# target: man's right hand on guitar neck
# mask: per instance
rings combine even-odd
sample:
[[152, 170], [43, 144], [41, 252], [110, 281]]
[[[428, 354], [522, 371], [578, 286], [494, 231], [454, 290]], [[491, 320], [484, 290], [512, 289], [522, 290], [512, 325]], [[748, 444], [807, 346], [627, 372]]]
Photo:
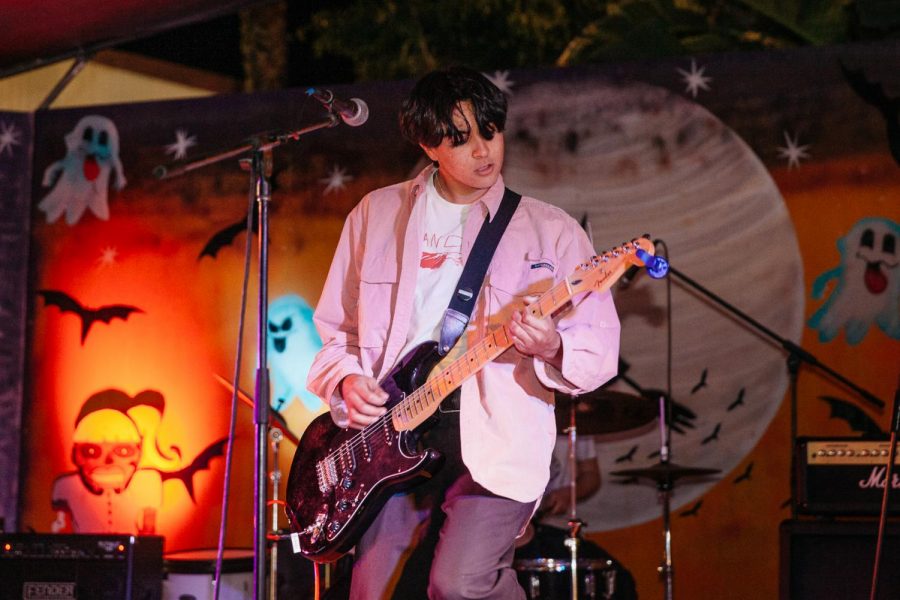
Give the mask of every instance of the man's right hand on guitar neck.
[[352, 374], [342, 379], [339, 386], [341, 395], [346, 403], [349, 422], [349, 428], [362, 429], [376, 421], [379, 417], [385, 414], [387, 409], [383, 406], [390, 396], [378, 385], [374, 378], [362, 375]]

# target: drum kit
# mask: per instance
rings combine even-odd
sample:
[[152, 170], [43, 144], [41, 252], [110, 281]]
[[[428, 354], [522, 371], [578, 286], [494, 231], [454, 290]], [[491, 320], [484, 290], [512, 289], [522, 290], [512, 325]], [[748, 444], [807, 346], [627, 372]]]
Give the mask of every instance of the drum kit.
[[658, 426], [660, 434], [660, 461], [650, 467], [613, 471], [612, 475], [646, 480], [656, 485], [662, 504], [664, 555], [659, 571], [664, 587], [664, 600], [673, 600], [672, 540], [670, 518], [670, 500], [676, 482], [685, 479], [708, 478], [721, 472], [715, 469], [682, 466], [670, 461], [669, 426], [666, 417], [669, 412], [668, 399], [664, 393], [657, 398], [602, 389], [574, 397], [556, 393], [557, 430], [566, 433], [568, 440], [569, 497], [568, 530], [564, 545], [568, 549], [569, 559], [517, 559], [514, 564], [529, 600], [543, 600], [553, 598], [583, 598], [587, 600], [621, 598], [616, 593], [615, 572], [610, 561], [591, 560], [580, 556], [581, 531], [585, 523], [578, 518], [576, 504], [576, 444], [578, 435], [591, 436], [598, 442], [621, 440], [644, 434]]

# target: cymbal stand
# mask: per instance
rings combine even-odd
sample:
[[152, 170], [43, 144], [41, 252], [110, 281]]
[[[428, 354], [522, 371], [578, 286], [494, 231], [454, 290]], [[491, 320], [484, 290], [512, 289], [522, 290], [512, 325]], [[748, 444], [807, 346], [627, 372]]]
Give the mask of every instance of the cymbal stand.
[[[663, 562], [659, 570], [664, 586], [664, 600], [672, 600], [673, 594], [674, 573], [672, 555], [672, 542], [670, 516], [670, 504], [673, 485], [673, 480], [670, 476], [661, 479], [656, 483], [662, 505], [662, 510], [664, 545], [664, 553]], [[662, 464], [668, 464], [670, 460], [670, 431], [666, 421], [667, 407], [667, 398], [666, 394], [660, 394], [659, 402], [660, 458]]]
[[272, 470], [269, 477], [272, 484], [271, 504], [272, 508], [272, 545], [270, 550], [269, 581], [269, 598], [274, 600], [277, 596], [277, 578], [278, 534], [279, 530], [278, 519], [279, 508], [282, 503], [278, 498], [279, 485], [282, 475], [278, 461], [280, 444], [284, 437], [280, 429], [273, 427], [269, 430], [272, 452]]
[[568, 465], [570, 476], [569, 488], [570, 494], [568, 529], [568, 537], [564, 543], [570, 549], [571, 600], [578, 600], [578, 554], [581, 528], [585, 524], [577, 516], [577, 485], [576, 481], [577, 471], [576, 457], [577, 431], [575, 416], [575, 410], [576, 402], [571, 402], [570, 407], [570, 423], [568, 429]]

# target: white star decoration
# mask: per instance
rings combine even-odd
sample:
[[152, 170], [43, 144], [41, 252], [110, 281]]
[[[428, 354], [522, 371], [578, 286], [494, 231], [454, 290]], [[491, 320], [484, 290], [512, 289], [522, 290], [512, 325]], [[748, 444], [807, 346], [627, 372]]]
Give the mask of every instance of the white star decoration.
[[166, 146], [166, 154], [172, 154], [174, 159], [177, 160], [185, 158], [187, 154], [188, 149], [196, 145], [196, 136], [189, 136], [186, 130], [182, 129], [178, 129], [176, 132], [176, 141], [173, 143]]
[[491, 74], [484, 73], [486, 78], [504, 93], [511, 96], [512, 94], [512, 87], [515, 83], [509, 79], [509, 70], [500, 71], [498, 70]]
[[783, 131], [786, 144], [786, 147], [778, 147], [779, 157], [788, 159], [788, 168], [789, 170], [795, 167], [799, 168], [800, 160], [805, 159], [809, 159], [810, 155], [807, 151], [810, 145], [799, 145], [799, 135], [796, 134], [792, 139], [787, 131]]
[[13, 151], [12, 147], [21, 144], [20, 139], [21, 133], [15, 125], [4, 122], [0, 122], [0, 155], [2, 155], [4, 151], [8, 151], [9, 156], [13, 156]]
[[698, 69], [695, 60], [691, 59], [691, 71], [689, 72], [679, 68], [676, 70], [683, 76], [683, 80], [686, 84], [685, 92], [690, 93], [695, 99], [700, 89], [709, 91], [709, 84], [713, 78], [704, 75], [705, 66]]
[[326, 194], [340, 191], [346, 188], [346, 183], [353, 180], [353, 176], [348, 174], [346, 169], [335, 164], [329, 172], [327, 177], [320, 179], [320, 182], [327, 184], [324, 190], [325, 195]]
[[108, 246], [102, 249], [100, 257], [97, 260], [100, 266], [110, 266], [116, 263], [117, 251], [114, 247]]

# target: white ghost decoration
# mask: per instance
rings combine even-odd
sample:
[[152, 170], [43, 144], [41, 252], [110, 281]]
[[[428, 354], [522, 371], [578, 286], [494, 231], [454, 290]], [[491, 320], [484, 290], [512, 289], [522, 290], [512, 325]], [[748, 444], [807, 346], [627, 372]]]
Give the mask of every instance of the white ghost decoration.
[[64, 158], [51, 164], [45, 171], [42, 184], [46, 187], [55, 186], [37, 207], [46, 213], [47, 222], [52, 223], [65, 213], [66, 221], [70, 226], [77, 223], [88, 207], [98, 218], [105, 220], [109, 218], [107, 191], [111, 173], [115, 190], [121, 190], [127, 184], [119, 157], [119, 140], [117, 128], [110, 119], [97, 115], [89, 115], [82, 118], [73, 130], [64, 137], [68, 153]]
[[900, 260], [898, 256], [900, 236], [900, 224], [884, 218], [866, 218], [857, 222], [846, 236], [838, 240], [837, 244], [841, 255], [840, 265], [823, 273], [817, 277], [812, 286], [812, 298], [821, 298], [829, 281], [837, 278], [837, 283], [827, 300], [809, 319], [808, 326], [818, 330], [820, 342], [828, 342], [838, 334], [841, 328], [845, 329], [847, 342], [853, 346], [863, 340], [873, 322], [892, 339], [900, 339]]

